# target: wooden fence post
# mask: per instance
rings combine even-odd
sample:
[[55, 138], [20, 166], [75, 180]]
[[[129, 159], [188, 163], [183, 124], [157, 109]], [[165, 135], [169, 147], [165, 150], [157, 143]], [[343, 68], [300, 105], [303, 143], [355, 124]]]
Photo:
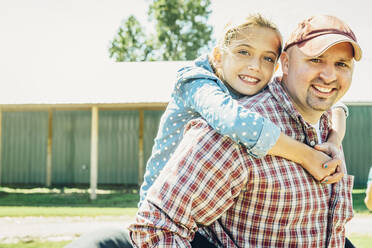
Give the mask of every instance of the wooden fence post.
[[52, 109], [49, 109], [48, 114], [48, 131], [47, 150], [47, 155], [46, 174], [46, 187], [50, 187], [52, 182], [52, 144], [53, 126], [53, 113]]
[[143, 143], [144, 127], [144, 111], [145, 110], [141, 109], [139, 111], [139, 140], [138, 145], [139, 143], [138, 162], [138, 185], [140, 186], [142, 184], [144, 175], [144, 147]]
[[91, 200], [95, 200], [97, 196], [96, 196], [98, 173], [98, 126], [99, 118], [98, 107], [93, 105], [92, 109], [91, 130], [91, 144], [90, 165], [90, 198]]

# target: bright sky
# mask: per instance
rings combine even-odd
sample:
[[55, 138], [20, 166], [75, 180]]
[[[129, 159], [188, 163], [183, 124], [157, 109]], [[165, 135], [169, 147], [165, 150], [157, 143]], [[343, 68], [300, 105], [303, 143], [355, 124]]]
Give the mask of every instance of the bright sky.
[[[86, 76], [103, 65], [110, 62], [108, 55], [108, 47], [122, 20], [132, 13], [145, 25], [147, 18], [148, 0], [142, 0], [6, 0], [0, 0], [0, 80], [6, 89], [13, 89], [0, 92], [0, 98], [9, 97], [9, 92], [27, 96], [31, 87], [40, 89], [47, 81], [53, 89], [64, 94], [79, 82], [89, 83], [92, 79]], [[350, 25], [358, 38], [363, 51], [363, 60], [356, 65], [354, 80], [355, 83], [350, 91], [357, 94], [362, 99], [370, 99], [370, 85], [368, 72], [372, 63], [372, 50], [370, 46], [372, 39], [372, 18], [369, 1], [361, 1], [352, 5], [350, 0], [323, 0], [301, 1], [297, 0], [265, 1], [231, 0], [227, 1], [212, 1], [212, 14], [210, 18], [210, 23], [215, 26], [215, 30], [220, 30], [227, 17], [235, 15], [240, 16], [254, 12], [259, 12], [272, 19], [280, 27], [285, 39], [289, 32], [294, 29], [299, 21], [314, 14], [330, 14], [338, 16]]]

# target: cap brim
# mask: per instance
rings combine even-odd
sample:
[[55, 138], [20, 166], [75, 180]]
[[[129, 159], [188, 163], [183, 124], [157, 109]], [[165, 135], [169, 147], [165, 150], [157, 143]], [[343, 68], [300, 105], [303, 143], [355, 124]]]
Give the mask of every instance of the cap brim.
[[338, 34], [325, 34], [327, 35], [322, 35], [314, 38], [310, 40], [297, 45], [300, 50], [306, 55], [312, 57], [312, 56], [316, 57], [321, 55], [323, 53], [328, 49], [333, 46], [340, 43], [346, 42], [350, 43], [353, 47], [354, 51], [354, 58], [357, 62], [358, 61], [360, 60], [362, 56], [362, 52], [360, 46], [353, 40], [349, 38], [344, 35]]

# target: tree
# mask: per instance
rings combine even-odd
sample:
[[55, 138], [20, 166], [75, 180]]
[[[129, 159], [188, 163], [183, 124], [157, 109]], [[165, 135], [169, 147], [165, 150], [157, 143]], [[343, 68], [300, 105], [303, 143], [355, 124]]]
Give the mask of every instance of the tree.
[[118, 33], [112, 42], [109, 49], [110, 57], [115, 59], [117, 61], [143, 61], [148, 60], [149, 55], [153, 49], [153, 44], [149, 42], [149, 41], [143, 31], [143, 29], [137, 19], [132, 15], [124, 21], [122, 27], [120, 27]]
[[190, 60], [194, 59], [203, 51], [209, 48], [212, 41], [211, 36], [213, 29], [207, 22], [210, 14], [210, 0], [153, 0], [149, 7], [148, 15], [150, 19], [155, 25], [156, 34], [145, 34], [144, 29], [134, 16], [127, 18], [112, 42], [109, 49], [110, 57], [118, 61], [178, 60]]

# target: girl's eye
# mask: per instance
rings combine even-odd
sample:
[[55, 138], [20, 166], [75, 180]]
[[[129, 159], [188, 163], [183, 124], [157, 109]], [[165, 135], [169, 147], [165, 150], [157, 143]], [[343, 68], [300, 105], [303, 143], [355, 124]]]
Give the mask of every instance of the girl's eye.
[[248, 55], [249, 57], [250, 53], [246, 50], [242, 50], [238, 51], [239, 54], [244, 55]]
[[271, 63], [274, 63], [275, 62], [273, 58], [269, 57], [264, 57], [265, 60]]
[[317, 58], [314, 58], [310, 59], [311, 62], [316, 63], [320, 63], [321, 61], [321, 60]]

